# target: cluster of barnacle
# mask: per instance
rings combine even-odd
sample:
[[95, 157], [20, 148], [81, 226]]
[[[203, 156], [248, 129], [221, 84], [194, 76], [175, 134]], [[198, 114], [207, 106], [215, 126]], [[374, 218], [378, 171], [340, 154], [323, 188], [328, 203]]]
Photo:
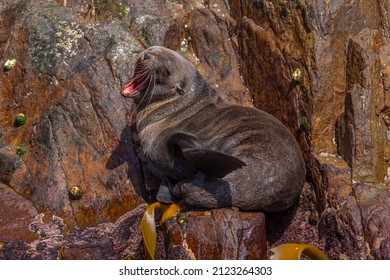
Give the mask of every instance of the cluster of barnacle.
[[[70, 199], [76, 200], [81, 199], [83, 195], [83, 191], [81, 187], [79, 186], [73, 186], [69, 191], [69, 195]], [[14, 119], [14, 126], [17, 127], [23, 126], [26, 123], [27, 119], [26, 115], [22, 113], [20, 113], [16, 115]], [[19, 146], [16, 148], [16, 152], [19, 156], [23, 156], [27, 151], [27, 147], [23, 146]]]
[[[27, 117], [22, 113], [20, 113], [16, 115], [14, 119], [14, 125], [15, 127], [19, 127], [25, 124], [27, 119]], [[20, 156], [24, 155], [27, 151], [27, 148], [24, 146], [18, 146], [16, 150], [16, 153]]]

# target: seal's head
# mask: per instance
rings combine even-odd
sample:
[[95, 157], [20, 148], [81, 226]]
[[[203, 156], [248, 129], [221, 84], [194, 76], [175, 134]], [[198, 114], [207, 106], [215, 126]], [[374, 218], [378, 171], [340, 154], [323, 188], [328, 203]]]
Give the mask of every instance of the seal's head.
[[147, 49], [140, 54], [135, 66], [134, 75], [132, 80], [122, 88], [121, 92], [123, 96], [133, 98], [137, 104], [145, 103], [145, 106], [160, 101], [178, 97], [195, 91], [195, 84], [198, 88], [200, 82], [204, 82], [202, 77], [191, 63], [176, 52], [161, 46], [155, 46]]

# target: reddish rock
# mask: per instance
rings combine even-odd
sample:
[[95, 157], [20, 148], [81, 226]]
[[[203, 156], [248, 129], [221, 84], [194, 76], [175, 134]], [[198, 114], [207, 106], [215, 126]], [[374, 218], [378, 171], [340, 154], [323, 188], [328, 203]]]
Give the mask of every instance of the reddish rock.
[[[267, 246], [265, 226], [265, 214], [258, 212], [240, 212], [236, 209], [216, 209], [211, 211], [193, 212], [184, 212], [176, 219], [167, 220], [162, 227], [158, 227], [157, 258], [176, 259], [265, 259], [267, 255]], [[54, 216], [48, 220], [44, 220], [44, 215], [38, 215], [30, 225], [30, 229], [36, 233], [37, 239], [31, 242], [9, 239], [2, 240], [4, 246], [0, 251], [0, 259], [143, 259], [144, 255], [140, 222], [146, 206], [142, 205], [120, 217], [115, 223], [105, 222], [86, 228], [77, 228], [67, 231], [61, 219]]]
[[[294, 69], [286, 69], [286, 61], [275, 40], [273, 32], [256, 25], [253, 20], [245, 17], [241, 19], [239, 38], [239, 49], [242, 59], [241, 63], [243, 76], [247, 84], [250, 91], [254, 96], [254, 105], [259, 108], [267, 111], [273, 115], [278, 116], [278, 118], [291, 127], [296, 129], [297, 121], [296, 111], [292, 102], [290, 102], [288, 97], [290, 93], [291, 76]], [[256, 59], [249, 59], [256, 53]], [[269, 105], [272, 101], [273, 105]]]
[[[5, 121], [0, 129], [4, 132], [1, 142], [13, 151], [19, 145], [28, 146], [28, 151], [23, 157], [22, 167], [8, 177], [7, 182], [11, 188], [31, 201], [40, 211], [61, 216], [70, 227], [77, 225], [90, 225], [104, 219], [113, 220], [142, 202], [136, 191], [141, 188], [142, 180], [137, 172], [140, 168], [132, 143], [128, 142], [124, 152], [127, 157], [123, 163], [129, 163], [129, 168], [124, 164], [115, 167], [106, 165], [111, 158], [116, 147], [120, 144], [122, 131], [129, 133], [127, 121], [127, 113], [130, 109], [130, 103], [124, 102], [119, 93], [120, 84], [117, 80], [131, 72], [131, 63], [135, 58], [134, 52], [143, 48], [129, 34], [125, 26], [117, 21], [107, 21], [95, 26], [88, 26], [68, 8], [53, 3], [47, 4], [31, 3], [24, 8], [26, 12], [10, 11], [15, 17], [13, 31], [7, 39], [9, 48], [4, 51], [5, 56], [15, 56], [19, 62], [13, 70], [2, 75], [0, 82], [6, 102], [2, 102], [1, 116]], [[12, 127], [11, 118], [21, 111], [27, 116], [27, 122], [24, 126], [17, 128]], [[77, 185], [85, 191], [81, 200], [70, 200], [68, 193], [70, 188]]]
[[[0, 49], [3, 63], [12, 56], [17, 59], [16, 67], [0, 75], [0, 165], [1, 193], [8, 199], [0, 203], [5, 210], [6, 226], [1, 229], [8, 240], [0, 251], [0, 258], [139, 258], [143, 256], [139, 233], [140, 203], [153, 201], [159, 181], [152, 166], [137, 151], [137, 137], [135, 132], [132, 102], [121, 97], [118, 90], [130, 79], [137, 54], [150, 45], [157, 44], [183, 51], [216, 90], [234, 103], [254, 105], [274, 115], [285, 123], [297, 137], [308, 165], [308, 180], [301, 197], [300, 205], [285, 212], [267, 216], [268, 241], [271, 246], [287, 242], [309, 242], [325, 250], [331, 258], [364, 258], [389, 259], [387, 188], [384, 184], [389, 185], [390, 132], [390, 60], [388, 1], [357, 0], [353, 1], [252, 1], [246, 0], [180, 1], [67, 1], [67, 7], [63, 7], [64, 1], [35, 1], [27, 3], [18, 0], [0, 2]], [[259, 228], [250, 222], [252, 231], [244, 243], [229, 242], [239, 237], [233, 234], [226, 240], [227, 247], [221, 247], [221, 231], [226, 228], [237, 229], [248, 222], [246, 214], [228, 209], [228, 219], [217, 219], [225, 210], [212, 211], [212, 215], [194, 214], [182, 225], [173, 223], [163, 237], [161, 229], [158, 238], [159, 258], [239, 258], [260, 257], [249, 248], [260, 248], [258, 237], [250, 239]], [[75, 185], [80, 186], [84, 194], [80, 200], [70, 200], [68, 190]], [[26, 125], [14, 127], [13, 118], [20, 113], [27, 115]], [[120, 218], [131, 231], [119, 230], [122, 226], [101, 221], [114, 221]], [[292, 74], [297, 68], [302, 72], [299, 83], [292, 83]], [[16, 155], [16, 146], [27, 146], [27, 153], [20, 157]], [[212, 244], [196, 236], [199, 231], [216, 241]], [[121, 237], [105, 236], [105, 229], [114, 229]], [[213, 226], [214, 232], [209, 232], [198, 222]], [[135, 243], [126, 240], [125, 232], [134, 237]], [[19, 233], [13, 241], [10, 233], [15, 231]], [[334, 156], [338, 151], [346, 162]], [[126, 213], [135, 208], [138, 215]], [[87, 242], [80, 245], [76, 236]], [[351, 177], [364, 183], [352, 183]]]
[[132, 211], [127, 213], [122, 216], [114, 223], [104, 222], [88, 228], [75, 228], [67, 232], [63, 232], [63, 226], [62, 222], [58, 217], [54, 217], [50, 220], [46, 222], [42, 220], [41, 214], [30, 227], [39, 234], [39, 238], [31, 242], [27, 242], [10, 240], [4, 240], [4, 246], [0, 251], [0, 259], [140, 259], [144, 258], [143, 250], [142, 237], [140, 226], [141, 219], [147, 205], [141, 205]]
[[[255, 3], [251, 1], [232, 1], [231, 8], [232, 17], [238, 22], [238, 51], [240, 59], [240, 70], [244, 81], [253, 97], [255, 106], [275, 116], [285, 124], [295, 134], [299, 137], [304, 156], [308, 157], [311, 148], [306, 144], [311, 142], [312, 128], [313, 102], [311, 77], [312, 73], [314, 47], [313, 29], [312, 24], [306, 13], [304, 4], [296, 2], [272, 1], [259, 1]], [[301, 76], [299, 83], [293, 82], [292, 76], [295, 70], [300, 70]]]
[[365, 245], [364, 234], [362, 223], [361, 211], [358, 205], [353, 189], [351, 179], [351, 171], [346, 162], [339, 158], [332, 156], [319, 156], [311, 161], [310, 165], [316, 192], [317, 202], [319, 213], [319, 235], [323, 242], [325, 250], [331, 259], [365, 259], [368, 253]]
[[267, 255], [267, 249], [265, 221], [265, 215], [260, 212], [241, 212], [236, 209], [224, 208], [207, 211], [198, 212], [192, 211], [183, 213], [176, 219], [167, 220], [163, 225], [162, 230], [164, 235], [166, 256], [167, 259], [265, 259]]
[[[18, 62], [14, 69], [5, 73], [0, 79], [3, 101], [1, 107], [0, 116], [4, 121], [0, 127], [2, 134], [1, 145], [11, 150], [20, 145], [27, 146], [28, 151], [23, 157], [22, 167], [16, 172], [8, 168], [2, 175], [3, 181], [24, 197], [32, 201], [35, 207], [49, 215], [54, 214], [63, 218], [68, 227], [91, 225], [103, 219], [113, 221], [142, 202], [142, 197], [150, 202], [158, 185], [151, 168], [137, 155], [131, 124], [132, 101], [121, 98], [120, 87], [130, 79], [135, 60], [139, 52], [149, 45], [160, 44], [179, 50], [181, 41], [192, 35], [186, 56], [193, 60], [195, 52], [200, 59], [199, 68], [214, 85], [220, 84], [221, 91], [231, 99], [244, 102], [245, 88], [241, 81], [233, 48], [229, 42], [229, 34], [226, 22], [231, 19], [228, 15], [226, 5], [220, 0], [220, 7], [225, 13], [191, 0], [180, 7], [174, 3], [164, 6], [161, 2], [149, 1], [136, 1], [129, 5], [117, 2], [89, 4], [77, 1], [69, 1], [66, 8], [60, 0], [59, 4], [39, 2], [30, 3], [22, 8], [19, 4], [8, 3], [1, 6], [2, 22], [8, 26], [2, 30], [0, 38], [3, 57], [16, 57]], [[27, 116], [27, 124], [18, 128], [13, 127], [13, 117], [21, 111]], [[77, 185], [84, 191], [81, 200], [70, 200], [68, 193], [70, 188]]]
[[377, 259], [389, 260], [390, 258], [390, 196], [389, 187], [382, 185], [370, 185], [362, 183], [356, 183], [354, 187], [355, 192], [358, 203], [361, 210], [363, 228], [365, 233], [365, 238], [370, 250], [370, 258]]
[[370, 182], [383, 182], [388, 168], [388, 163], [385, 159], [389, 157], [388, 150], [387, 127], [381, 113], [385, 108], [384, 100], [385, 102], [382, 80], [381, 65], [378, 53], [383, 41], [378, 31], [365, 29], [349, 41], [347, 56], [347, 70], [346, 74], [347, 84], [347, 94], [345, 102], [345, 112], [340, 122], [340, 131], [337, 139], [339, 150], [343, 157], [352, 168], [352, 178], [357, 181]]
[[[318, 153], [324, 152], [336, 154], [336, 147], [333, 140], [335, 136], [334, 132], [337, 118], [344, 110], [345, 97], [347, 92], [345, 74], [347, 70], [345, 54], [348, 40], [365, 28], [379, 29], [381, 22], [378, 12], [378, 3], [373, 3], [368, 0], [360, 0], [358, 1], [335, 1], [331, 3], [326, 1], [320, 1], [308, 4], [309, 16], [313, 19], [317, 31], [315, 45], [316, 54], [315, 59], [317, 68], [313, 74], [313, 79], [315, 100], [314, 105], [315, 107], [313, 125], [314, 129], [313, 142], [313, 150]], [[367, 20], [356, 20], [364, 17]]]
[[[308, 177], [315, 188], [316, 198], [315, 202], [320, 216], [317, 231], [321, 235], [318, 244], [322, 244], [332, 258], [370, 258], [364, 239], [365, 233], [363, 228], [359, 205], [354, 195], [352, 180], [381, 183], [389, 183], [389, 140], [390, 116], [388, 92], [389, 86], [389, 56], [388, 43], [389, 35], [385, 28], [389, 25], [386, 13], [389, 3], [373, 3], [367, 0], [345, 1], [288, 2], [284, 1], [247, 1], [231, 1], [231, 14], [238, 23], [238, 53], [240, 57], [240, 68], [244, 81], [253, 95], [255, 106], [269, 112], [279, 118], [296, 134], [308, 165]], [[285, 217], [282, 221], [292, 223], [272, 241], [292, 240], [288, 229], [294, 228], [300, 221], [306, 224], [308, 219], [298, 210], [291, 219]], [[296, 69], [300, 69], [302, 74], [301, 83], [297, 86], [291, 87], [291, 74]], [[323, 157], [319, 155], [335, 155], [338, 151], [350, 166], [334, 157]], [[387, 233], [390, 228], [383, 228]], [[329, 163], [325, 160], [335, 161]]]
[[32, 202], [26, 199], [4, 184], [0, 183], [0, 214], [0, 225], [1, 223], [0, 232], [0, 241], [9, 240], [17, 241], [15, 240], [23, 241], [27, 242], [36, 239], [33, 233], [29, 229], [29, 225], [38, 213]]
[[69, 260], [93, 260], [102, 259], [102, 251], [99, 247], [79, 248], [67, 248], [63, 247], [60, 251], [60, 259]]
[[51, 218], [47, 216], [46, 218], [44, 214], [38, 214], [34, 219], [29, 225], [29, 228], [31, 232], [35, 233], [36, 237], [44, 239], [44, 238], [56, 236], [63, 234], [64, 234], [67, 229], [62, 218], [53, 215]]
[[[304, 118], [308, 119], [306, 137], [311, 146], [310, 150], [316, 154], [325, 153], [335, 154], [337, 148], [334, 141], [336, 120], [343, 111], [346, 93], [346, 85], [345, 74], [346, 70], [345, 59], [347, 41], [365, 28], [377, 29], [382, 36], [388, 36], [388, 32], [384, 32], [383, 26], [387, 26], [386, 9], [388, 5], [384, 3], [373, 3], [367, 0], [353, 1], [335, 1], [331, 3], [326, 1], [307, 2], [263, 1], [238, 1], [231, 1], [231, 11], [233, 16], [239, 23], [239, 50], [241, 70], [244, 80], [254, 97], [255, 105], [271, 113], [279, 118], [293, 130], [297, 129]], [[282, 96], [289, 92], [289, 84], [292, 72], [299, 68], [302, 72], [302, 81], [299, 87], [288, 94], [295, 97], [288, 101]], [[355, 20], [359, 18], [364, 18], [367, 20]]]
[[[89, 226], [104, 220], [113, 221], [142, 202], [141, 197], [151, 202], [159, 182], [155, 179], [152, 167], [136, 154], [137, 142], [134, 134], [131, 101], [123, 99], [119, 93], [120, 87], [130, 79], [135, 60], [139, 52], [149, 45], [160, 44], [179, 50], [184, 39], [190, 39], [184, 55], [197, 64], [199, 69], [217, 90], [230, 99], [244, 104], [246, 90], [241, 81], [234, 49], [230, 42], [232, 34], [229, 30], [235, 23], [228, 14], [228, 8], [223, 0], [208, 6], [195, 1], [185, 1], [183, 5], [172, 3], [165, 5], [155, 1], [135, 1], [128, 5], [115, 1], [89, 4], [79, 1], [68, 1], [66, 8], [61, 0], [57, 3], [31, 2], [23, 7], [18, 4], [2, 3], [0, 7], [2, 21], [7, 27], [2, 29], [0, 38], [4, 43], [0, 47], [4, 57], [15, 56], [18, 62], [16, 67], [1, 77], [0, 82], [3, 100], [0, 115], [5, 120], [0, 128], [3, 136], [0, 141], [5, 150], [15, 150], [17, 145], [26, 145], [28, 149], [21, 162], [9, 153], [1, 159], [4, 164], [0, 166], [2, 182], [6, 183], [5, 190], [18, 193], [30, 201], [32, 206], [38, 209], [29, 222], [23, 224], [25, 231], [37, 238], [47, 238], [51, 240], [32, 244], [35, 254], [7, 255], [13, 258], [87, 258], [106, 258], [109, 242], [79, 246], [75, 240], [62, 240], [59, 235], [64, 234], [71, 239], [73, 232], [65, 233], [76, 226]], [[18, 129], [12, 126], [13, 116], [21, 112], [27, 115], [28, 122]], [[80, 200], [70, 199], [69, 188], [78, 186], [84, 191]], [[23, 245], [8, 242], [6, 248]]]
[[195, 63], [201, 74], [208, 80], [209, 84], [223, 96], [227, 97], [230, 101], [247, 105], [248, 101], [247, 91], [245, 87], [242, 83], [238, 69], [238, 63], [234, 49], [231, 43], [231, 37], [228, 28], [235, 24], [234, 20], [228, 15], [228, 11], [223, 1], [217, 1], [209, 7], [201, 5], [196, 1], [188, 1], [192, 3], [187, 9], [188, 13], [185, 18], [181, 19], [183, 28], [183, 40], [189, 40], [189, 49], [185, 53], [187, 58]]

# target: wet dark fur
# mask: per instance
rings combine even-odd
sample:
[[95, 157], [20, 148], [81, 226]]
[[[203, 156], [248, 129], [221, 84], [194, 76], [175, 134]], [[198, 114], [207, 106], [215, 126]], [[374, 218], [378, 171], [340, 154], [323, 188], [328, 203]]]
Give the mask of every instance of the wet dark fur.
[[[162, 47], [152, 47], [140, 55], [140, 59], [150, 73], [150, 86], [137, 97], [137, 128], [143, 151], [148, 158], [167, 176], [177, 184], [171, 190], [179, 199], [181, 204], [190, 208], [215, 208], [235, 206], [243, 210], [281, 211], [291, 206], [299, 197], [305, 178], [305, 168], [300, 149], [295, 139], [282, 123], [272, 116], [258, 109], [231, 104], [218, 97], [216, 93], [206, 82], [191, 63], [175, 52]], [[221, 178], [207, 176], [202, 172], [194, 173], [185, 178], [171, 168], [172, 154], [169, 150], [169, 139], [174, 132], [185, 132], [195, 135], [203, 146], [211, 150], [216, 150], [234, 156], [247, 165], [234, 171]]]

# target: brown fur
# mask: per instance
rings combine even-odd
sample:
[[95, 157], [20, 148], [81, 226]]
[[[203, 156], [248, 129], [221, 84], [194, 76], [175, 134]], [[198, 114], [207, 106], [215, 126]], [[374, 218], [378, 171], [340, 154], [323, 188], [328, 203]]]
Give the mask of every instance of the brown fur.
[[[220, 98], [201, 76], [192, 64], [174, 51], [161, 47], [152, 47], [143, 52], [140, 56], [151, 75], [149, 87], [139, 93], [137, 112], [137, 128], [143, 151], [149, 160], [153, 162], [166, 177], [174, 179], [175, 185], [171, 190], [184, 206], [191, 208], [215, 208], [233, 206], [246, 210], [281, 211], [291, 206], [299, 197], [305, 178], [305, 167], [299, 146], [294, 137], [282, 123], [267, 113], [257, 109], [231, 104]], [[208, 176], [201, 172], [195, 172], [184, 178], [172, 169], [172, 154], [169, 142], [173, 132], [184, 132], [196, 136], [203, 147], [230, 155], [243, 161], [246, 165], [231, 172], [222, 178]]]

